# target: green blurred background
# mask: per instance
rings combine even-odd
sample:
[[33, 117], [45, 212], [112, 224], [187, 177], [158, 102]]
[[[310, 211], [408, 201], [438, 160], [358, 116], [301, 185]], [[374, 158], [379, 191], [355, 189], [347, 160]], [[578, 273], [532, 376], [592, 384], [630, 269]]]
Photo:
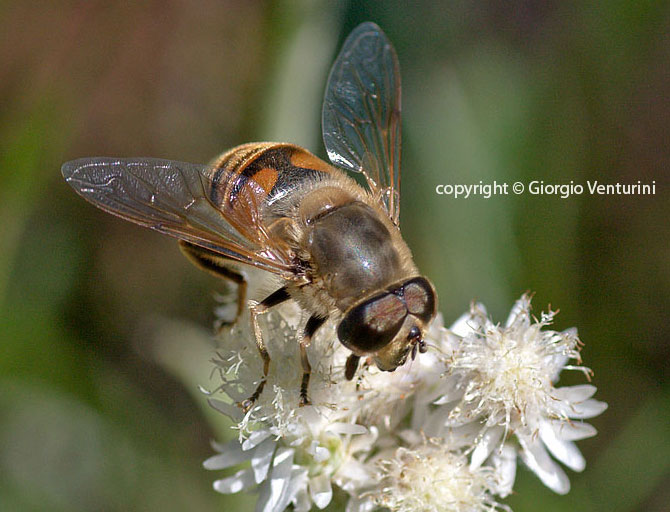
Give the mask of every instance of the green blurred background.
[[[206, 472], [200, 462], [212, 453], [209, 441], [234, 434], [222, 418], [210, 412], [196, 385], [209, 385], [214, 292], [225, 287], [189, 265], [173, 241], [100, 212], [76, 196], [62, 180], [59, 167], [66, 160], [90, 155], [147, 156], [202, 162], [241, 142], [266, 139], [296, 142], [322, 155], [320, 108], [327, 72], [344, 37], [357, 24], [368, 19], [379, 23], [398, 49], [403, 79], [403, 173], [402, 228], [421, 270], [435, 281], [447, 324], [465, 311], [473, 298], [484, 301], [495, 320], [503, 321], [513, 301], [525, 290], [535, 291], [535, 311], [560, 307], [556, 328], [578, 327], [585, 346], [582, 356], [595, 373], [596, 397], [610, 403], [609, 411], [592, 421], [600, 435], [578, 443], [588, 460], [584, 474], [569, 474], [574, 488], [568, 496], [555, 496], [528, 471], [519, 470], [515, 495], [506, 500], [515, 510], [670, 511], [670, 407], [667, 320], [670, 304], [668, 176], [670, 168], [670, 5], [662, 1], [546, 2], [496, 0], [433, 2], [217, 1], [171, 2], [0, 2], [0, 466], [0, 510], [197, 510], [252, 509], [254, 499], [217, 496], [210, 483], [222, 474]], [[563, 183], [656, 181], [656, 196], [577, 196], [566, 199], [530, 195], [456, 199], [436, 195], [435, 185], [482, 181]], [[572, 371], [560, 383], [581, 383], [584, 377]]]

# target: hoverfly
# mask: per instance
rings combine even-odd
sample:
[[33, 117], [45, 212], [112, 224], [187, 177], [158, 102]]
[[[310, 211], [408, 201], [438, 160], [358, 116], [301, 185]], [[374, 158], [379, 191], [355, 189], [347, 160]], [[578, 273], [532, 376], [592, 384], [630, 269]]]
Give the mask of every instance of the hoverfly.
[[[419, 274], [399, 229], [401, 87], [398, 60], [392, 44], [377, 25], [369, 22], [358, 25], [346, 40], [329, 74], [322, 111], [323, 140], [332, 166], [302, 148], [288, 143], [249, 143], [230, 149], [208, 166], [150, 158], [85, 158], [63, 164], [63, 177], [82, 197], [109, 213], [177, 238], [182, 251], [195, 265], [237, 283], [237, 319], [243, 311], [246, 292], [246, 278], [230, 263], [251, 265], [280, 277], [284, 285], [259, 302], [249, 301], [251, 322], [257, 347], [264, 363], [264, 374], [253, 394], [239, 405], [247, 411], [262, 393], [271, 362], [258, 321], [259, 314], [285, 301], [294, 300], [310, 315], [299, 342], [303, 372], [299, 404], [308, 404], [308, 386], [311, 368], [306, 350], [316, 330], [330, 318], [337, 323], [338, 340], [351, 351], [345, 366], [345, 377], [352, 380], [361, 358], [385, 371], [392, 371], [427, 348], [422, 335], [436, 313], [436, 294], [431, 282]], [[368, 188], [361, 187], [343, 171], [362, 173]]]

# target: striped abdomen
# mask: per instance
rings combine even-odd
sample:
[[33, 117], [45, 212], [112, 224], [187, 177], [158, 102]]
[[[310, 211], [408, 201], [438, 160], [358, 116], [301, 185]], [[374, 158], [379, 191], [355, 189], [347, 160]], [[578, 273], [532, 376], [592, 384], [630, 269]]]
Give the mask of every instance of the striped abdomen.
[[330, 166], [306, 150], [295, 145], [283, 143], [251, 143], [238, 146], [226, 152], [214, 162], [211, 179], [210, 199], [227, 217], [231, 215], [235, 217], [253, 205], [253, 209], [262, 210], [261, 205], [271, 205], [291, 191], [299, 188], [302, 183], [321, 179], [333, 170]]

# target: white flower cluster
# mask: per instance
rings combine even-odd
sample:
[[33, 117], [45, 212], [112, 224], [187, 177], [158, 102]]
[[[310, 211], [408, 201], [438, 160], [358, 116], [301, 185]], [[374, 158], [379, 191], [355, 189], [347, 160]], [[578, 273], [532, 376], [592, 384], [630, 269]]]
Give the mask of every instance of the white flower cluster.
[[554, 492], [567, 493], [570, 482], [557, 460], [576, 472], [584, 469], [585, 461], [573, 441], [595, 435], [595, 428], [579, 420], [599, 415], [607, 405], [591, 398], [596, 387], [585, 385], [558, 388], [554, 386], [562, 369], [578, 369], [589, 375], [588, 368], [568, 365], [571, 360], [579, 362], [580, 343], [575, 328], [560, 332], [547, 330], [555, 313], [545, 313], [536, 321], [530, 314], [530, 298], [524, 295], [514, 306], [505, 326], [491, 323], [482, 305], [476, 304], [448, 330], [443, 327], [439, 314], [425, 338], [430, 349], [394, 372], [380, 372], [373, 366], [359, 368], [356, 378], [347, 382], [343, 371], [349, 351], [338, 342], [334, 326], [321, 327], [307, 352], [313, 369], [308, 393], [313, 405], [298, 407], [302, 372], [296, 335], [303, 321], [299, 309], [286, 304], [265, 316], [264, 332], [272, 360], [265, 390], [252, 409], [245, 413], [234, 404], [252, 395], [262, 374], [262, 364], [249, 331], [239, 328], [227, 335], [214, 362], [221, 383], [210, 395], [210, 403], [236, 422], [239, 437], [225, 445], [213, 445], [218, 453], [204, 462], [207, 469], [218, 470], [243, 466], [235, 473], [213, 483], [218, 492], [231, 493], [254, 489], [258, 494], [257, 511], [277, 512], [292, 506], [297, 512], [328, 506], [336, 488], [347, 500], [346, 512], [363, 512], [382, 507], [394, 511], [490, 511], [510, 509], [497, 501], [512, 491], [518, 457]]

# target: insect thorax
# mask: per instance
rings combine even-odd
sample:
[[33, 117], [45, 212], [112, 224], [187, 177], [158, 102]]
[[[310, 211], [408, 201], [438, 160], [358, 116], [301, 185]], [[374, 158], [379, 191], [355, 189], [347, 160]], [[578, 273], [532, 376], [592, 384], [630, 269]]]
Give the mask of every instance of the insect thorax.
[[381, 220], [376, 210], [361, 201], [355, 201], [330, 210], [312, 222], [307, 231], [305, 241], [313, 263], [328, 292], [335, 300], [339, 309], [343, 311], [369, 294], [382, 289], [406, 276], [406, 271], [388, 225]]

